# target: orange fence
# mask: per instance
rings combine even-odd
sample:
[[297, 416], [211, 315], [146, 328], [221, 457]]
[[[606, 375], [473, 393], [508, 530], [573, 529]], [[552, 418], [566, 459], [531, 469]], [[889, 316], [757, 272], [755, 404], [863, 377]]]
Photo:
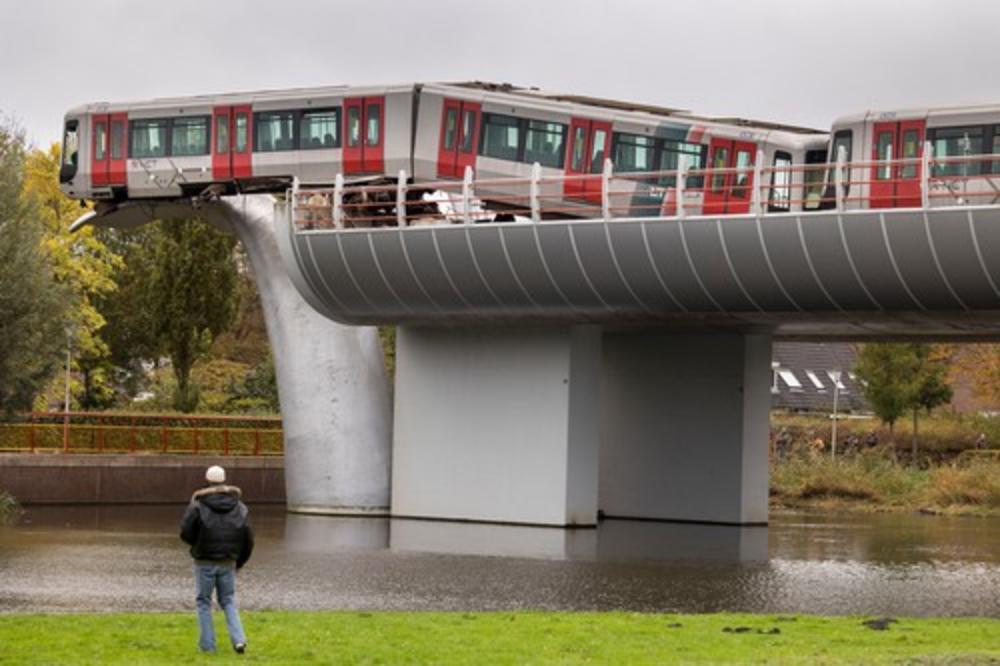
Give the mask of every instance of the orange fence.
[[283, 455], [281, 417], [214, 416], [200, 415], [162, 415], [98, 412], [34, 412], [19, 415], [0, 421], [0, 452], [34, 452], [223, 455]]

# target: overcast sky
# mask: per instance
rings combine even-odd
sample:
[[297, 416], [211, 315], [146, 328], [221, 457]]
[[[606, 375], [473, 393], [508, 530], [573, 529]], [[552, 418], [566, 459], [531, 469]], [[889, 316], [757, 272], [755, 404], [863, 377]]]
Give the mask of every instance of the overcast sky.
[[575, 0], [497, 0], [485, 3], [468, 0], [356, 0], [352, 2], [292, 0], [171, 0], [156, 3], [127, 0], [0, 0], [0, 113], [16, 117], [37, 145], [58, 139], [62, 115], [70, 107], [88, 101], [125, 101], [164, 96], [332, 84], [361, 84], [481, 79], [682, 108], [715, 115], [736, 115], [826, 128], [835, 117], [868, 109], [1000, 101], [1000, 2], [993, 0]]

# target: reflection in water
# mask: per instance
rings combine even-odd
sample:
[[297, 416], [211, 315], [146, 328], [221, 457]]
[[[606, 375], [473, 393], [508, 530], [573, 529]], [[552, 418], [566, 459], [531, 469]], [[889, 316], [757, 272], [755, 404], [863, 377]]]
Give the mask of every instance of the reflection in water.
[[764, 527], [740, 527], [619, 520], [605, 520], [595, 529], [567, 529], [402, 519], [391, 519], [390, 548], [399, 551], [416, 551], [463, 555], [478, 555], [592, 561], [668, 560], [698, 560], [739, 562], [768, 560], [768, 529]]
[[[344, 518], [286, 514], [280, 506], [251, 506], [258, 543], [252, 561], [240, 574], [240, 597], [244, 608], [501, 610], [522, 608], [708, 612], [725, 610], [776, 613], [825, 613], [1000, 616], [1000, 520], [902, 516], [841, 516], [787, 515], [774, 517], [770, 528], [743, 528], [606, 520], [596, 529], [567, 530], [377, 518]], [[20, 525], [0, 528], [0, 612], [72, 610], [180, 610], [192, 608], [189, 556], [177, 536], [182, 506], [95, 507], [29, 507]]]
[[284, 535], [284, 547], [287, 551], [306, 553], [325, 553], [341, 550], [376, 550], [389, 548], [389, 518], [365, 518], [294, 514], [289, 513], [285, 518]]

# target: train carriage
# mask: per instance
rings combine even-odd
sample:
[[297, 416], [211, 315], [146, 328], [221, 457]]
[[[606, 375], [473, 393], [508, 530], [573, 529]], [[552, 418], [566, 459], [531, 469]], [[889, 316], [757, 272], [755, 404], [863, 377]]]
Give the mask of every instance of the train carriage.
[[402, 170], [415, 183], [462, 179], [468, 166], [478, 179], [495, 182], [476, 193], [494, 209], [524, 209], [535, 164], [540, 168], [542, 212], [546, 217], [593, 216], [601, 200], [601, 174], [608, 159], [615, 170], [615, 209], [637, 215], [671, 214], [677, 207], [677, 175], [663, 172], [691, 169], [683, 202], [690, 213], [722, 214], [748, 212], [754, 185], [752, 167], [761, 155], [770, 184], [767, 205], [772, 210], [797, 210], [807, 206], [812, 187], [799, 165], [825, 161], [826, 135], [812, 130], [734, 119], [707, 119], [681, 111], [476, 82], [459, 84], [410, 84], [376, 87], [333, 87], [157, 100], [133, 104], [92, 104], [67, 113], [62, 187], [69, 196], [99, 200], [193, 197], [252, 191], [282, 191], [296, 177], [301, 183], [330, 184], [339, 173], [349, 181], [394, 181]]
[[844, 161], [852, 163], [844, 178], [844, 200], [846, 208], [900, 208], [920, 206], [925, 152], [929, 145], [928, 204], [932, 206], [997, 203], [1000, 184], [1000, 163], [989, 156], [1000, 152], [1000, 105], [940, 108], [920, 108], [890, 111], [870, 111], [836, 119], [832, 128], [830, 147], [831, 162], [842, 152]]

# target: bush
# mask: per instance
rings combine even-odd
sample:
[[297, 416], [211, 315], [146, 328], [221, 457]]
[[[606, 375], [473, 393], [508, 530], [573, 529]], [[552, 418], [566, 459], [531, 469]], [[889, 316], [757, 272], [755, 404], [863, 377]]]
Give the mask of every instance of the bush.
[[12, 495], [5, 491], [0, 491], [0, 525], [12, 523], [22, 514], [22, 510], [18, 502]]
[[974, 505], [989, 508], [1000, 508], [1000, 463], [989, 461], [975, 461], [965, 466], [954, 465], [938, 468], [930, 473], [930, 480], [925, 495], [927, 502], [934, 506], [945, 508], [957, 505]]

